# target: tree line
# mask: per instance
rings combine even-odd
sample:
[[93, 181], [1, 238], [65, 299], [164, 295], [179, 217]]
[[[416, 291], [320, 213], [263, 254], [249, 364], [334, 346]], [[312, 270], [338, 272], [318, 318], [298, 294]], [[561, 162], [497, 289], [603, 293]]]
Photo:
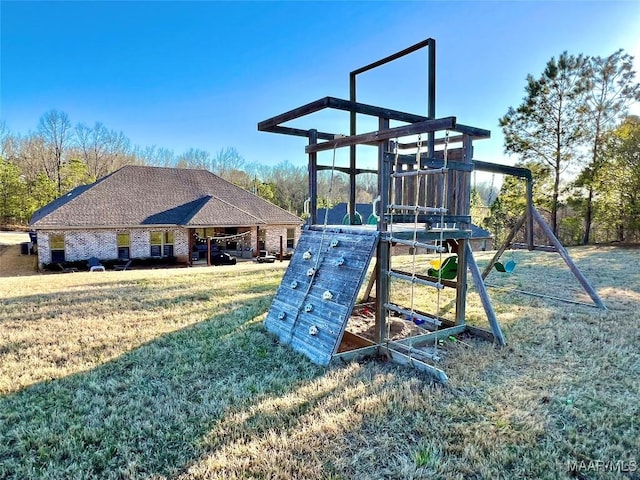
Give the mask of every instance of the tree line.
[[[640, 240], [640, 119], [627, 115], [629, 107], [640, 100], [640, 85], [635, 80], [631, 56], [620, 50], [607, 57], [562, 54], [549, 60], [539, 76], [528, 75], [521, 105], [509, 108], [499, 122], [505, 137], [505, 152], [518, 156], [518, 164], [532, 169], [535, 181], [534, 202], [546, 215], [553, 231], [566, 244]], [[134, 147], [123, 132], [110, 129], [98, 121], [92, 127], [82, 123], [73, 126], [66, 112], [52, 110], [42, 115], [35, 131], [26, 135], [13, 134], [4, 124], [0, 124], [0, 223], [25, 225], [34, 211], [77, 186], [90, 183], [128, 164], [206, 169], [298, 215], [303, 216], [308, 180], [306, 167], [284, 161], [274, 167], [246, 161], [234, 147], [226, 147], [213, 154], [194, 147], [179, 155], [164, 147]], [[472, 216], [475, 223], [486, 226], [500, 241], [524, 210], [524, 185], [516, 179], [506, 176], [498, 193], [493, 183], [477, 185], [472, 195]], [[328, 171], [322, 171], [318, 178], [319, 206], [332, 205], [348, 198], [348, 177], [336, 172], [330, 192]], [[371, 203], [377, 194], [377, 180], [374, 174], [358, 175], [357, 203]]]
[[[640, 122], [637, 116], [628, 116], [629, 107], [640, 100], [640, 84], [636, 82], [631, 56], [619, 50], [606, 57], [562, 54], [549, 60], [540, 76], [527, 75], [524, 97], [520, 106], [510, 108], [499, 121], [505, 137], [505, 152], [517, 155], [521, 166], [531, 168], [535, 180], [534, 203], [546, 213], [552, 230], [566, 244], [584, 244], [609, 241], [640, 242]], [[492, 205], [489, 214], [482, 221], [500, 238], [504, 237], [508, 229], [524, 211], [524, 185], [516, 179], [506, 177], [498, 198]]]

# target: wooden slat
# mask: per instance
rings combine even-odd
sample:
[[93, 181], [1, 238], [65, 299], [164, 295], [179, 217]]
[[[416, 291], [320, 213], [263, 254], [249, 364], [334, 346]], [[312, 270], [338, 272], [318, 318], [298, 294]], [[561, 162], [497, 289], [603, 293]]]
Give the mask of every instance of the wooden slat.
[[[289, 266], [279, 287], [265, 321], [267, 330], [277, 335], [282, 343], [290, 345], [294, 350], [304, 354], [314, 362], [323, 365], [328, 364], [341, 339], [378, 239], [378, 232], [361, 230], [356, 233], [345, 232], [342, 228], [328, 230], [307, 228], [303, 232]], [[314, 276], [307, 275], [308, 269], [318, 267]], [[318, 329], [317, 335], [310, 335], [309, 330], [313, 327]], [[324, 298], [323, 294], [328, 291], [333, 295], [331, 299]], [[311, 258], [305, 259], [303, 254], [308, 250], [311, 254]], [[336, 247], [331, 247], [331, 242], [334, 238], [338, 242]], [[336, 260], [344, 258], [344, 264], [340, 266]], [[293, 287], [291, 282], [297, 282], [297, 287]], [[305, 308], [311, 306], [310, 312]]]

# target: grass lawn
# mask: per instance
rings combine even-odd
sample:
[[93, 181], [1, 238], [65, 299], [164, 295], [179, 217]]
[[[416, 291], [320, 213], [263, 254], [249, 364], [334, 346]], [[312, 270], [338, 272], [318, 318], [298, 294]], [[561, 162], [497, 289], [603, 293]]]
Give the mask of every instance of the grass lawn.
[[[502, 350], [480, 340], [468, 339], [449, 346], [440, 365], [450, 377], [447, 386], [434, 383], [423, 373], [380, 360], [318, 368], [265, 333], [262, 322], [287, 264], [256, 265], [245, 263], [230, 267], [39, 275], [0, 279], [0, 478], [180, 478], [416, 479], [420, 478], [473, 479], [640, 478], [640, 249], [574, 248], [570, 252], [608, 306], [608, 311], [496, 290], [489, 291], [509, 344]], [[557, 255], [519, 253], [517, 270], [511, 275], [490, 274], [491, 282], [582, 300]], [[469, 293], [468, 317], [482, 324], [478, 297]], [[569, 463], [583, 467], [582, 472], [570, 472]], [[480, 264], [487, 264], [489, 254], [480, 254]], [[598, 462], [612, 462], [613, 472]]]

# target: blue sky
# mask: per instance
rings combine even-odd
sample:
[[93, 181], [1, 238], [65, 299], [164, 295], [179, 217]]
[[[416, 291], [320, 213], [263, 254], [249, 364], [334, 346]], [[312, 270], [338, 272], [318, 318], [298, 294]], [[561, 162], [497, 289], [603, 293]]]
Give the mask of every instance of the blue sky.
[[[3, 0], [1, 4], [0, 115], [12, 132], [25, 134], [36, 129], [39, 117], [52, 108], [67, 112], [73, 124], [103, 122], [109, 129], [122, 130], [134, 145], [168, 147], [178, 154], [192, 147], [215, 153], [225, 147], [235, 147], [247, 161], [273, 165], [285, 159], [299, 166], [306, 163], [304, 139], [258, 132], [257, 122], [327, 95], [348, 99], [348, 72], [429, 37], [437, 40], [437, 117], [456, 115], [461, 123], [491, 130], [493, 138], [476, 143], [475, 158], [513, 164], [503, 153], [503, 139], [497, 123], [509, 106], [517, 106], [523, 97], [526, 74], [539, 75], [548, 60], [564, 51], [605, 56], [621, 47], [636, 57], [636, 70], [640, 54], [640, 1], [434, 2], [15, 2]], [[359, 101], [426, 115], [426, 51], [359, 77]], [[298, 122], [297, 126], [347, 133], [348, 117], [344, 114], [325, 114]]]

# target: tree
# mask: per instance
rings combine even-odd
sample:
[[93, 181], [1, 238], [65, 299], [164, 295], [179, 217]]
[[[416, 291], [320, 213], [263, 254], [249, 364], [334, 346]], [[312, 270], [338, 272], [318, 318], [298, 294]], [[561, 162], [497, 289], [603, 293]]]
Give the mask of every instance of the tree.
[[209, 152], [199, 149], [191, 148], [177, 158], [175, 166], [179, 168], [184, 168], [207, 169], [209, 168], [211, 161]]
[[[494, 235], [498, 244], [503, 241], [522, 215], [526, 212], [526, 181], [513, 176], [505, 176], [497, 198], [491, 205], [489, 216], [485, 218], [483, 223]], [[549, 194], [553, 179], [550, 167], [545, 164], [531, 162], [517, 165], [532, 170], [533, 182], [533, 202], [540, 209], [550, 209], [552, 202], [552, 198]]]
[[81, 159], [73, 157], [64, 163], [61, 169], [62, 185], [62, 193], [66, 193], [79, 186], [91, 183], [96, 180], [90, 174], [86, 163]]
[[605, 141], [605, 135], [620, 121], [621, 117], [625, 115], [630, 104], [636, 101], [640, 101], [640, 84], [634, 82], [633, 57], [619, 50], [606, 58], [598, 57], [591, 57], [588, 62], [588, 67], [585, 73], [587, 80], [586, 110], [588, 134], [588, 141], [590, 153], [588, 163], [575, 181], [576, 186], [586, 189], [586, 196], [584, 218], [584, 229], [583, 244], [589, 243], [593, 218], [593, 203], [596, 190], [595, 182], [605, 161], [603, 153]]
[[582, 106], [586, 88], [585, 76], [586, 60], [582, 55], [574, 56], [563, 52], [556, 61], [554, 57], [548, 62], [541, 76], [537, 80], [531, 75], [527, 76], [526, 94], [523, 103], [516, 109], [510, 107], [506, 115], [499, 120], [505, 137], [505, 152], [518, 154], [523, 161], [531, 161], [547, 165], [552, 168], [553, 180], [551, 211], [551, 229], [557, 234], [557, 220], [561, 175], [575, 159], [578, 147], [584, 135], [584, 110]]
[[101, 122], [96, 122], [93, 128], [88, 127], [84, 124], [78, 124], [75, 129], [77, 140], [77, 147], [87, 167], [88, 175], [94, 180], [102, 177], [128, 163], [128, 154], [130, 150], [130, 144], [129, 140], [122, 132], [110, 131]]
[[30, 205], [29, 206], [29, 216], [39, 208], [46, 205], [58, 197], [57, 185], [47, 175], [42, 172], [39, 172], [34, 181], [29, 184]]
[[0, 157], [0, 219], [5, 225], [17, 221], [23, 221], [25, 216], [24, 211], [22, 207], [26, 196], [26, 184], [20, 173], [19, 167], [10, 162], [5, 160]]
[[606, 225], [613, 226], [616, 240], [621, 241], [629, 241], [633, 239], [637, 239], [640, 233], [640, 118], [636, 116], [631, 116], [626, 118], [622, 124], [607, 137], [603, 150], [604, 163], [598, 174], [596, 181], [601, 194], [600, 198], [595, 204], [595, 211], [599, 218], [603, 219]]
[[275, 190], [274, 203], [282, 208], [298, 215], [302, 215], [304, 203], [308, 195], [308, 176], [306, 167], [297, 167], [289, 162], [285, 161], [269, 169], [265, 168], [262, 174], [263, 181], [275, 185]]
[[231, 171], [236, 170], [242, 170], [245, 164], [245, 160], [234, 147], [227, 147], [220, 150], [214, 157], [211, 162], [211, 171], [215, 174], [225, 179], [229, 180]]
[[64, 155], [72, 140], [72, 135], [71, 124], [66, 113], [54, 109], [44, 114], [40, 119], [38, 128], [38, 132], [45, 144], [45, 153], [42, 159], [44, 169], [49, 177], [57, 183], [58, 193], [62, 194], [62, 181], [61, 170], [64, 160]]

